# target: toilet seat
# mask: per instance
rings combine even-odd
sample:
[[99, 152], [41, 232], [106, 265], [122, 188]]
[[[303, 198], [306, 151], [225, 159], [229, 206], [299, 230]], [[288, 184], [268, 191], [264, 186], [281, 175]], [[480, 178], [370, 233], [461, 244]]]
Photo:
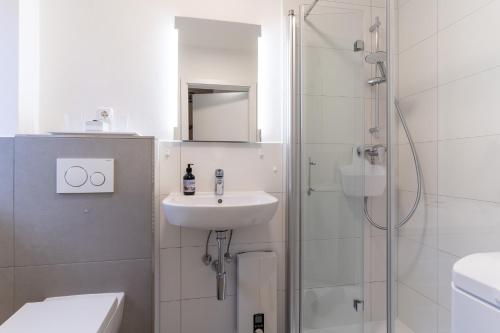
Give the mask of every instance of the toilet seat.
[[469, 333], [473, 332], [484, 333], [498, 333], [500, 325], [500, 253], [478, 253], [463, 258], [456, 262], [453, 268], [452, 280], [451, 323], [451, 333]]
[[27, 303], [5, 322], [0, 328], [0, 333], [65, 333], [69, 332], [76, 333], [113, 333], [117, 331], [121, 321], [122, 317], [124, 302], [124, 293], [111, 293], [109, 294], [98, 294], [69, 296], [48, 298], [42, 302], [31, 303]]

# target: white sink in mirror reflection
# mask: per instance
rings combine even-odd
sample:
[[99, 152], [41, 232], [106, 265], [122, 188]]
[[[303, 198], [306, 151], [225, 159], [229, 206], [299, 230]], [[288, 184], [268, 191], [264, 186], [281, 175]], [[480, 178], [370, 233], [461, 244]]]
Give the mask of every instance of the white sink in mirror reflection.
[[260, 224], [267, 223], [272, 219], [276, 212], [278, 205], [278, 199], [268, 193], [261, 191], [247, 191], [243, 192], [227, 192], [223, 195], [218, 196], [211, 192], [201, 192], [197, 193], [193, 196], [187, 196], [180, 193], [173, 193], [163, 200], [162, 204], [166, 219], [170, 224], [185, 227], [209, 230], [225, 230]]

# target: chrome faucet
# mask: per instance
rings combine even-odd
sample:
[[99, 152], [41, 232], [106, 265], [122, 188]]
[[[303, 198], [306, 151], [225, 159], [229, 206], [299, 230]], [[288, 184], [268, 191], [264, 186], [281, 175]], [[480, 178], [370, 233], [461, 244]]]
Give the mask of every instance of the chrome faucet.
[[223, 169], [216, 169], [215, 174], [215, 194], [218, 195], [223, 195], [224, 193], [224, 173]]

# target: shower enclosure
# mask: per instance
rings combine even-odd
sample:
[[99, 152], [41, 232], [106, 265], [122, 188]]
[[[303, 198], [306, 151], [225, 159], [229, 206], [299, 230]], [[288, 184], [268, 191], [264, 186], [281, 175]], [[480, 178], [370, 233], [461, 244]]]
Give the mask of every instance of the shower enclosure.
[[[394, 94], [394, 80], [393, 21], [394, 10], [392, 2], [371, 1], [341, 2], [315, 0], [312, 5], [302, 5], [298, 11], [289, 12], [289, 55], [290, 77], [289, 116], [287, 120], [288, 146], [287, 156], [288, 178], [288, 276], [289, 332], [317, 333], [406, 332], [396, 317], [395, 235], [398, 227], [410, 220], [420, 201], [421, 177], [417, 153]], [[395, 174], [396, 135], [398, 128], [398, 116], [411, 148], [418, 186], [413, 207], [408, 209], [408, 214], [400, 218], [396, 209]]]

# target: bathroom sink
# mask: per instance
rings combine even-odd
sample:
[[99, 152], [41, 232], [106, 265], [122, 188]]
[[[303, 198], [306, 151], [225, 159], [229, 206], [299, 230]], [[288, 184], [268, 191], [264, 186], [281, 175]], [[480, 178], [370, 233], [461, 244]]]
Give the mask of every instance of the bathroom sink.
[[180, 193], [175, 193], [170, 195], [164, 199], [162, 204], [166, 219], [170, 224], [185, 227], [209, 230], [225, 230], [260, 224], [269, 222], [273, 217], [277, 209], [278, 203], [278, 199], [267, 193], [262, 191], [248, 191], [246, 192], [226, 192], [224, 195], [218, 196], [210, 192], [203, 192], [197, 193], [193, 196], [186, 196]]

